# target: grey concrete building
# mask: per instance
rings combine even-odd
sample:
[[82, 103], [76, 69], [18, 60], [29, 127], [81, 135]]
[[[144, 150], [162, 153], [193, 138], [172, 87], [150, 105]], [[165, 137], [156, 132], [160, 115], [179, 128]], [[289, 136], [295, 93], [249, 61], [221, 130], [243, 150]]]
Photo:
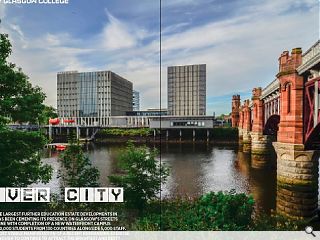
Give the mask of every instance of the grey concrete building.
[[134, 90], [133, 91], [133, 97], [132, 101], [133, 107], [133, 111], [140, 111], [140, 95], [138, 91]]
[[196, 64], [198, 65], [174, 66], [169, 66], [167, 74], [168, 78], [168, 115], [179, 116], [199, 116], [206, 115], [206, 64]]
[[84, 117], [103, 118], [111, 116], [124, 116], [127, 111], [132, 111], [132, 83], [129, 81], [111, 71], [83, 72], [71, 71], [66, 72], [59, 72], [57, 75], [57, 108], [59, 117]]

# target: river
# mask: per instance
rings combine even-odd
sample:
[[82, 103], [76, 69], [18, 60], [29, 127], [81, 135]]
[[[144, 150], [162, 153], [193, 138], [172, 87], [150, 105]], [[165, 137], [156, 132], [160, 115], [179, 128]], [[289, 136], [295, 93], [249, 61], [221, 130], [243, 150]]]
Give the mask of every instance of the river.
[[[237, 146], [226, 145], [173, 143], [169, 144], [163, 143], [161, 147], [161, 161], [170, 167], [170, 175], [166, 184], [162, 188], [162, 198], [183, 197], [192, 197], [201, 195], [210, 191], [229, 191], [233, 189], [238, 193], [243, 193], [252, 194], [256, 202], [256, 209], [264, 212], [269, 213], [271, 209], [275, 209], [276, 195], [276, 170], [269, 169], [259, 170], [250, 167], [250, 155], [239, 151]], [[125, 148], [125, 144], [90, 144], [84, 147], [84, 148], [93, 165], [99, 169], [101, 186], [109, 186], [108, 176], [113, 174], [116, 168], [118, 157]], [[53, 192], [59, 192], [59, 179], [57, 176], [60, 165], [58, 159], [58, 153], [54, 150], [46, 149], [45, 158], [43, 158], [43, 162], [50, 164], [54, 169], [53, 177], [49, 184], [45, 185], [50, 187]], [[148, 145], [155, 148], [160, 149], [159, 145]], [[45, 186], [42, 184], [37, 184], [37, 186]]]

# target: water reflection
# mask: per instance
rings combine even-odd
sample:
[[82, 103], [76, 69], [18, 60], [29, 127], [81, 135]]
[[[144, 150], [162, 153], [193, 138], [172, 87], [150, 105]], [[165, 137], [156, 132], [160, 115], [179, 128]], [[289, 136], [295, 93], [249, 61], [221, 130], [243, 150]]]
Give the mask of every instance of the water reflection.
[[[189, 144], [172, 143], [161, 145], [161, 160], [171, 168], [170, 175], [168, 181], [163, 187], [162, 196], [167, 198], [179, 196], [198, 196], [210, 191], [228, 191], [234, 188], [237, 192], [252, 193], [259, 209], [267, 212], [275, 208], [276, 188], [276, 170], [263, 170], [253, 169], [251, 166], [250, 154], [245, 153], [238, 151], [238, 146], [225, 146], [202, 144]], [[125, 149], [125, 145], [118, 144], [110, 145], [99, 145], [91, 144], [85, 149], [93, 165], [99, 169], [100, 173], [100, 182], [102, 186], [109, 186], [108, 176], [116, 172], [116, 168], [117, 160], [121, 152]], [[60, 167], [55, 154], [48, 158], [44, 158], [44, 162], [50, 163], [56, 170]], [[58, 185], [57, 179], [53, 179], [49, 185]], [[150, 147], [155, 147], [159, 149], [159, 146], [150, 145]]]

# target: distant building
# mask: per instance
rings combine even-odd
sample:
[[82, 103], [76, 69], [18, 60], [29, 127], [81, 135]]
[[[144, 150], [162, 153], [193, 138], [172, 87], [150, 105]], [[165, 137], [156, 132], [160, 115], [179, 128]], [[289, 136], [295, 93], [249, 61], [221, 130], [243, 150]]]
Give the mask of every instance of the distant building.
[[126, 112], [126, 115], [129, 116], [164, 116], [168, 114], [167, 109], [162, 109], [150, 108], [145, 111], [130, 111]]
[[133, 106], [133, 111], [139, 111], [140, 109], [140, 95], [138, 91], [133, 90], [133, 98], [132, 102]]
[[179, 116], [197, 116], [206, 115], [206, 64], [200, 64], [198, 65], [174, 66], [169, 66], [168, 69], [168, 115]]
[[211, 116], [187, 116], [183, 117], [179, 116], [165, 116], [161, 117], [156, 117], [150, 118], [150, 128], [156, 128], [156, 129], [161, 127], [161, 129], [176, 129], [174, 128], [181, 129], [195, 129], [195, 128], [199, 129], [203, 128], [204, 129], [210, 129], [214, 127], [215, 125], [216, 120]]
[[57, 109], [59, 117], [86, 117], [103, 118], [111, 116], [121, 116], [125, 115], [126, 111], [132, 111], [132, 83], [129, 81], [111, 71], [83, 72], [71, 71], [66, 72], [61, 72], [57, 74]]

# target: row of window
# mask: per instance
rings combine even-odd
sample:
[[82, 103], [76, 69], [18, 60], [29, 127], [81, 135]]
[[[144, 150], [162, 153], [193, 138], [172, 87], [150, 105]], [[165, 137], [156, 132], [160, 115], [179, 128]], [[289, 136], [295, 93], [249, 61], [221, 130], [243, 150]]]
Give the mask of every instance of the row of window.
[[176, 122], [172, 121], [171, 123], [170, 121], [170, 126], [198, 126], [202, 127], [205, 126], [205, 122], [203, 121], [185, 121], [181, 122], [183, 121]]

